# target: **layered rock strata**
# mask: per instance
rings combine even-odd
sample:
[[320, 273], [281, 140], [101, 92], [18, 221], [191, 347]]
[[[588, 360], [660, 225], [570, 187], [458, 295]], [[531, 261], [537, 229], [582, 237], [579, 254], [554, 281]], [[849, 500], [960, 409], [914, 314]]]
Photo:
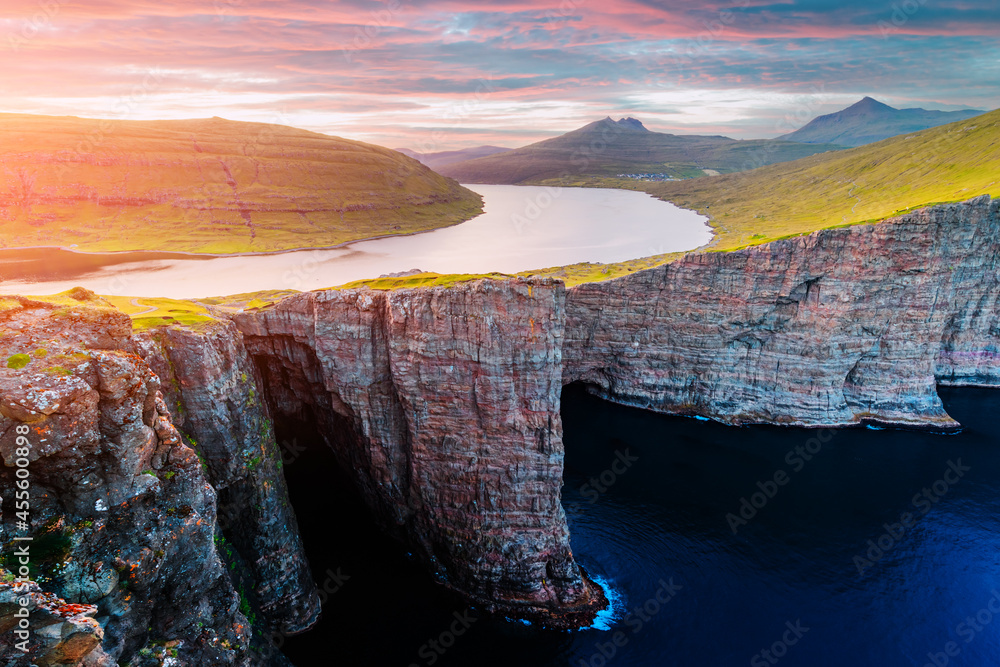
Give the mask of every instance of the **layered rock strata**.
[[194, 330], [170, 326], [136, 334], [140, 352], [163, 382], [165, 398], [176, 416], [174, 422], [203, 459], [207, 477], [218, 494], [219, 528], [246, 565], [243, 586], [273, 631], [287, 635], [303, 632], [316, 623], [320, 614], [319, 594], [312, 578], [281, 469], [282, 456], [275, 439], [273, 421], [263, 399], [261, 379], [244, 346], [240, 332], [228, 321]]
[[927, 208], [881, 223], [826, 230], [731, 252], [691, 254], [669, 265], [613, 280], [574, 287], [567, 294], [563, 382], [583, 381], [597, 394], [614, 401], [668, 413], [701, 415], [729, 423], [774, 423], [821, 427], [876, 423], [947, 430], [959, 427], [945, 412], [936, 392], [936, 383], [993, 385], [1000, 381], [998, 305], [999, 301], [1000, 203], [986, 196], [963, 203]]
[[356, 476], [358, 487], [383, 527], [406, 542], [440, 581], [485, 609], [560, 627], [585, 624], [605, 603], [602, 591], [582, 574], [572, 556], [560, 495], [563, 466], [563, 448], [559, 410], [564, 289], [561, 283], [545, 280], [481, 281], [453, 287], [382, 292], [363, 289], [309, 293], [289, 298], [271, 310], [235, 317], [247, 346], [262, 369], [270, 404], [277, 414], [292, 418], [311, 415], [342, 464]]
[[[130, 319], [81, 290], [73, 295], [79, 302], [65, 307], [24, 299], [6, 304], [0, 316], [0, 355], [5, 362], [0, 369], [0, 493], [3, 497], [3, 551], [6, 565], [34, 583], [12, 582], [18, 590], [0, 586], [0, 627], [10, 628], [16, 613], [10, 599], [24, 584], [31, 594], [30, 624], [34, 630], [25, 655], [9, 631], [0, 637], [0, 660], [14, 664], [117, 664], [170, 645], [171, 657], [180, 665], [248, 665], [249, 622], [239, 611], [239, 599], [215, 550], [216, 494], [204, 475], [197, 456], [180, 438], [161, 395], [159, 379], [132, 349]], [[30, 510], [15, 506], [17, 482], [27, 478]], [[15, 537], [32, 536], [27, 565], [17, 555], [22, 545]], [[28, 478], [15, 472], [28, 469]]]

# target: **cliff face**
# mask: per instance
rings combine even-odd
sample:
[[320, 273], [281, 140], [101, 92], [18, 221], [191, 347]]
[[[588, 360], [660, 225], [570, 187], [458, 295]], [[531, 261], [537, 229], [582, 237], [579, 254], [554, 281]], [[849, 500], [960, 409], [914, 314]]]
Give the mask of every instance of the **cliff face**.
[[879, 224], [833, 229], [732, 252], [691, 254], [667, 266], [606, 282], [582, 285], [567, 292], [563, 382], [582, 381], [607, 399], [664, 412], [702, 415], [732, 423], [767, 423], [833, 426], [872, 422], [946, 429], [958, 426], [945, 412], [936, 392], [936, 383], [996, 384], [1000, 378], [997, 269], [1000, 250], [1000, 203], [985, 196], [965, 203], [928, 208]]
[[[827, 426], [873, 422], [940, 429], [956, 428], [935, 393], [936, 383], [1000, 385], [1000, 202], [979, 200], [925, 209], [881, 224], [826, 230], [734, 252], [693, 254], [665, 267], [567, 290], [558, 282], [541, 279], [482, 280], [443, 287], [382, 292], [365, 288], [305, 293], [197, 331], [174, 327], [133, 335], [127, 318], [81, 291], [65, 308], [24, 299], [0, 302], [0, 442], [5, 564], [19, 530], [12, 504], [18, 458], [17, 427], [30, 427], [34, 535], [39, 557], [29, 572], [33, 657], [41, 664], [102, 664], [128, 657], [141, 666], [170, 648], [182, 665], [250, 665], [250, 632], [233, 579], [268, 629], [293, 634], [315, 623], [319, 606], [284, 485], [271, 419], [313, 420], [385, 530], [402, 540], [438, 580], [481, 608], [558, 627], [585, 625], [606, 600], [575, 563], [560, 499], [563, 461], [559, 399], [563, 384], [580, 381], [608, 399], [670, 413], [703, 415], [731, 423], [759, 422]], [[0, 583], [0, 630], [11, 627], [13, 598], [9, 580]], [[0, 633], [0, 657], [14, 656], [11, 635]]]
[[[250, 626], [238, 610], [239, 600], [215, 550], [216, 498], [194, 452], [186, 446], [173, 426], [156, 377], [132, 349], [130, 319], [114, 309], [100, 307], [89, 293], [79, 292], [79, 304], [60, 307], [26, 300], [6, 305], [0, 316], [0, 356], [6, 362], [0, 370], [0, 493], [3, 497], [4, 566], [34, 583], [28, 583], [31, 632], [27, 657], [14, 646], [19, 639], [8, 631], [0, 636], [0, 658], [13, 664], [77, 664], [110, 665], [136, 657], [136, 664], [169, 650], [181, 665], [246, 665]], [[0, 590], [0, 628], [10, 629], [17, 621], [17, 581], [4, 572]], [[14, 502], [21, 470], [29, 470], [30, 517], [21, 516]], [[31, 534], [32, 542], [16, 542], [16, 537]], [[27, 543], [30, 553], [22, 561], [20, 549]]]
[[203, 458], [207, 476], [218, 493], [219, 528], [239, 555], [241, 583], [273, 630], [287, 635], [305, 631], [318, 620], [320, 608], [318, 591], [312, 579], [283, 476], [281, 458], [268, 408], [263, 401], [261, 379], [245, 348], [240, 333], [231, 322], [221, 322], [199, 331], [175, 327], [140, 333], [136, 338], [142, 355], [164, 383], [164, 393], [176, 416], [174, 421]]
[[571, 554], [565, 517], [560, 501], [563, 457], [559, 411], [564, 289], [553, 281], [485, 281], [444, 288], [379, 292], [366, 289], [309, 293], [287, 299], [269, 311], [235, 317], [248, 348], [262, 368], [269, 401], [276, 413], [292, 418], [312, 415], [340, 462], [355, 474], [360, 491], [384, 528], [404, 540], [440, 581], [485, 608], [558, 626], [573, 626], [587, 621], [604, 604], [603, 593], [582, 575]]

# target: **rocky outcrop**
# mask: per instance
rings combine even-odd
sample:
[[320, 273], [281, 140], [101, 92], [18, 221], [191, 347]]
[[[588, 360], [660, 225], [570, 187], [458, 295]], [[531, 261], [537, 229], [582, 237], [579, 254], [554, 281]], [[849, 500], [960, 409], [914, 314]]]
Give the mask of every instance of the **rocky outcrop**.
[[[982, 199], [916, 211], [882, 223], [827, 230], [732, 252], [691, 254], [669, 265], [571, 289], [548, 279], [481, 280], [430, 288], [381, 291], [364, 288], [306, 293], [198, 330], [172, 327], [131, 336], [127, 319], [81, 292], [66, 308], [32, 301], [0, 302], [0, 351], [11, 367], [0, 369], [0, 492], [4, 497], [5, 554], [18, 527], [9, 506], [17, 464], [16, 426], [32, 428], [31, 475], [37, 491], [35, 541], [48, 546], [30, 578], [55, 599], [33, 602], [38, 657], [76, 655], [99, 642], [108, 659], [154, 660], [169, 647], [185, 665], [246, 664], [250, 630], [212, 540], [234, 547], [226, 562], [246, 588], [245, 609], [256, 610], [277, 632], [298, 632], [314, 622], [319, 609], [282, 477], [271, 420], [311, 420], [350, 475], [381, 527], [401, 540], [440, 582], [480, 608], [557, 627], [585, 625], [606, 600], [573, 559], [560, 498], [563, 461], [559, 399], [563, 384], [581, 382], [608, 399], [669, 413], [702, 415], [726, 422], [839, 426], [874, 423], [945, 430], [958, 428], [936, 396], [937, 383], [1000, 385], [1000, 203]], [[8, 591], [0, 584], [0, 624], [10, 621], [5, 602]], [[182, 443], [170, 411], [190, 441]]]
[[[18, 646], [23, 635], [24, 647], [37, 665], [46, 667], [53, 665], [83, 665], [93, 667], [107, 667], [115, 664], [101, 646], [104, 636], [103, 627], [94, 619], [99, 609], [93, 605], [71, 604], [53, 594], [43, 592], [37, 583], [28, 581], [17, 584], [0, 582], [0, 652], [8, 657], [21, 652]], [[5, 581], [14, 582], [15, 576], [4, 569], [1, 573]], [[25, 614], [23, 628], [19, 612]]]
[[582, 574], [570, 551], [567, 526], [560, 500], [563, 458], [559, 410], [564, 289], [560, 283], [544, 280], [480, 281], [455, 286], [382, 292], [364, 289], [310, 293], [288, 298], [270, 311], [235, 316], [247, 346], [263, 371], [267, 396], [276, 415], [313, 419], [344, 467], [353, 473], [362, 494], [385, 529], [402, 539], [427, 565], [439, 581], [485, 609], [560, 627], [584, 625], [605, 603], [602, 591]]
[[0, 660], [7, 664], [116, 664], [169, 646], [174, 665], [248, 665], [249, 625], [215, 547], [216, 497], [194, 452], [183, 443], [171, 420], [156, 376], [132, 349], [130, 319], [81, 290], [66, 298], [66, 306], [23, 299], [4, 303], [0, 322], [0, 452], [0, 493], [3, 497], [3, 535], [5, 563], [20, 579], [0, 585], [0, 628], [22, 627], [12, 604], [27, 592], [31, 633], [26, 656], [8, 631], [0, 640]]
[[663, 412], [701, 415], [731, 423], [767, 423], [823, 426], [880, 423], [947, 430], [959, 426], [945, 412], [936, 392], [936, 383], [996, 384], [1000, 379], [998, 306], [1000, 237], [1000, 202], [985, 198], [924, 209], [882, 223], [831, 229], [732, 252], [691, 254], [669, 265], [607, 282], [580, 285], [567, 292], [563, 382], [583, 381], [596, 393], [611, 400]]
[[317, 622], [320, 610], [318, 590], [313, 582], [281, 469], [282, 461], [268, 407], [263, 402], [261, 379], [244, 346], [241, 335], [232, 322], [225, 321], [196, 330], [179, 327], [165, 327], [136, 335], [140, 352], [164, 383], [164, 393], [176, 416], [175, 423], [204, 460], [207, 476], [218, 494], [219, 527], [246, 566], [244, 587], [273, 631], [290, 635], [304, 631]]

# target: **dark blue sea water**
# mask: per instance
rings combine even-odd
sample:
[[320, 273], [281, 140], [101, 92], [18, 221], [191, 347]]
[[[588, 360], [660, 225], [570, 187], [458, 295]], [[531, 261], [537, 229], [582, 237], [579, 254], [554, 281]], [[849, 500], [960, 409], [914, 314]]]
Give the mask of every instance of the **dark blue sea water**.
[[[738, 428], [690, 419], [661, 416], [600, 401], [571, 386], [562, 397], [567, 456], [564, 495], [575, 555], [591, 574], [605, 580], [619, 600], [608, 629], [558, 633], [487, 618], [476, 618], [460, 636], [441, 635], [466, 611], [461, 602], [434, 585], [398, 546], [376, 535], [343, 479], [328, 476], [331, 463], [321, 451], [310, 450], [285, 467], [317, 579], [341, 584], [327, 599], [322, 626], [283, 645], [296, 665], [475, 665], [670, 666], [760, 665], [851, 666], [1000, 666], [1000, 405], [1000, 392], [975, 389], [941, 389], [946, 408], [966, 427], [959, 435], [864, 429], [822, 431], [768, 427]], [[435, 651], [432, 640], [451, 644]]]

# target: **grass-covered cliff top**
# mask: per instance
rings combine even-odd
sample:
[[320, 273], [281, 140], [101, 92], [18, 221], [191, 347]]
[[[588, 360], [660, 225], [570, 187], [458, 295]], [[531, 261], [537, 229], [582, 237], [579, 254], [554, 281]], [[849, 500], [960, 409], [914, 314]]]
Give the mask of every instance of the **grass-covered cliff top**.
[[283, 126], [212, 119], [172, 121], [119, 121], [9, 114], [0, 116], [0, 247], [56, 246], [94, 252], [150, 250], [224, 254], [324, 247], [377, 236], [425, 231], [465, 221], [481, 211], [481, 197], [408, 157], [385, 148]]
[[89, 358], [81, 349], [94, 346], [104, 349], [109, 340], [128, 338], [130, 330], [128, 320], [108, 301], [88, 290], [78, 287], [54, 296], [0, 296], [0, 370], [16, 372], [26, 368], [56, 376], [71, 375], [71, 370]]
[[274, 304], [286, 297], [300, 293], [294, 290], [267, 290], [265, 291], [220, 297], [193, 300], [141, 297], [113, 296], [102, 297], [110, 304], [130, 317], [135, 331], [147, 330], [163, 326], [179, 326], [194, 330], [206, 330], [226, 320], [228, 314], [265, 308]]
[[177, 325], [197, 329], [214, 323], [218, 320], [204, 305], [196, 301], [181, 300], [161, 298], [136, 298], [109, 296], [106, 299], [132, 319], [133, 330], [144, 330], [167, 325]]
[[[216, 324], [224, 322], [227, 313], [263, 308], [272, 305], [287, 296], [299, 293], [292, 290], [275, 290], [224, 297], [195, 300], [97, 295], [84, 288], [77, 287], [59, 294], [43, 296], [0, 296], [0, 320], [16, 312], [36, 307], [40, 307], [56, 313], [64, 312], [85, 318], [102, 313], [123, 313], [131, 319], [133, 332], [164, 326], [179, 326], [195, 330], [205, 330]], [[0, 338], [4, 335], [0, 326]]]
[[16, 311], [37, 306], [51, 309], [84, 306], [101, 310], [113, 309], [114, 305], [106, 298], [95, 294], [91, 291], [81, 287], [77, 287], [56, 295], [36, 296], [0, 295], [0, 316]]

